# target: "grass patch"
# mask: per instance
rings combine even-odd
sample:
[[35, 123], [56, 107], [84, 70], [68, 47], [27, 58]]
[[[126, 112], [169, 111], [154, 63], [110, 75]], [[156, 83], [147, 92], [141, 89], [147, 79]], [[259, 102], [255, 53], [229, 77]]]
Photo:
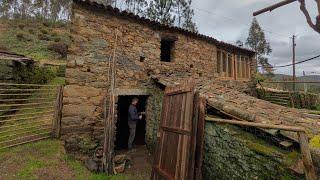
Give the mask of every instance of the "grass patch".
[[[22, 145], [14, 148], [1, 150], [0, 153], [0, 160], [5, 159], [0, 167], [0, 179], [39, 179], [40, 174], [44, 171], [47, 179], [68, 179], [69, 176], [70, 179], [85, 180], [126, 180], [127, 176], [121, 175], [109, 176], [104, 173], [93, 173], [89, 171], [84, 167], [82, 163], [67, 155], [64, 150], [63, 143], [58, 140], [53, 140], [49, 139], [33, 143]], [[15, 167], [17, 169], [5, 169], [9, 166]], [[61, 169], [65, 169], [62, 172]]]
[[25, 55], [32, 58], [37, 61], [48, 60], [63, 60], [58, 53], [53, 52], [48, 49], [49, 44], [59, 40], [64, 41], [64, 43], [69, 44], [70, 42], [68, 26], [58, 27], [53, 27], [51, 28], [45, 27], [43, 23], [32, 20], [28, 21], [10, 20], [0, 20], [0, 24], [4, 24], [1, 26], [3, 27], [0, 33], [0, 45], [11, 51], [16, 53]]

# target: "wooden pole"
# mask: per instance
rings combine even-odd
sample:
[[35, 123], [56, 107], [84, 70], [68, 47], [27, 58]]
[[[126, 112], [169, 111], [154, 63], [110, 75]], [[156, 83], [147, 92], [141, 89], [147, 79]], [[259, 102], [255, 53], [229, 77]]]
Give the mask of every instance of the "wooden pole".
[[57, 138], [60, 138], [61, 132], [61, 121], [62, 115], [63, 97], [63, 86], [59, 86], [57, 89], [57, 92], [55, 106], [55, 114], [53, 122], [52, 127], [53, 136]]
[[283, 1], [268, 7], [260, 10], [253, 13], [253, 16], [256, 16], [266, 12], [271, 11], [269, 12], [273, 11], [273, 10], [286, 5], [294, 2], [298, 0], [285, 0]]
[[206, 117], [206, 121], [209, 121], [219, 123], [229, 124], [240, 125], [254, 127], [269, 129], [276, 129], [289, 131], [300, 132], [305, 132], [305, 129], [301, 127], [293, 126], [275, 125], [265, 124], [261, 123], [247, 122], [234, 120], [230, 120], [214, 118]]
[[292, 62], [293, 66], [293, 82], [294, 80], [293, 87], [293, 91], [297, 90], [296, 89], [296, 84], [295, 86], [296, 78], [296, 73], [295, 58], [296, 55], [295, 50], [296, 44], [295, 40], [296, 36], [294, 34], [292, 37], [292, 42], [293, 56]]
[[205, 121], [206, 107], [206, 100], [204, 97], [200, 96], [199, 103], [199, 107], [197, 129], [197, 136], [196, 151], [195, 170], [195, 174], [194, 179], [198, 180], [202, 180], [202, 168], [204, 149], [203, 150], [204, 142]]
[[317, 180], [317, 176], [315, 170], [312, 160], [312, 159], [309, 147], [308, 139], [305, 133], [306, 132], [298, 132], [299, 141], [300, 143], [300, 147], [302, 155], [302, 159], [303, 161], [306, 178], [308, 180]]
[[114, 128], [115, 98], [114, 92], [115, 88], [115, 84], [116, 68], [115, 70], [116, 64], [116, 57], [117, 42], [118, 38], [117, 29], [115, 31], [115, 43], [112, 60], [111, 68], [110, 89], [109, 94], [110, 92], [109, 103], [109, 108], [108, 115], [105, 121], [104, 145], [103, 163], [105, 172], [113, 173], [112, 161], [113, 149], [113, 142], [114, 144], [113, 138], [114, 132]]

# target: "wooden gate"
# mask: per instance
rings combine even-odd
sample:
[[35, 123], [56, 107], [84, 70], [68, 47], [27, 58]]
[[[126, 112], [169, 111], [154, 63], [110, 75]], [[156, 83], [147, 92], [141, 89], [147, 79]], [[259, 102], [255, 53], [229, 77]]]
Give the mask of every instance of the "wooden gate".
[[160, 126], [160, 138], [158, 135], [158, 139], [152, 175], [153, 180], [167, 179], [192, 180], [194, 175], [194, 169], [197, 127], [198, 107], [197, 105], [199, 96], [195, 96], [194, 85], [183, 85], [171, 88], [166, 88], [163, 106], [162, 120]]
[[52, 137], [58, 137], [60, 133], [60, 125], [62, 102], [62, 86], [27, 84], [16, 84], [0, 83], [0, 149], [8, 148]]

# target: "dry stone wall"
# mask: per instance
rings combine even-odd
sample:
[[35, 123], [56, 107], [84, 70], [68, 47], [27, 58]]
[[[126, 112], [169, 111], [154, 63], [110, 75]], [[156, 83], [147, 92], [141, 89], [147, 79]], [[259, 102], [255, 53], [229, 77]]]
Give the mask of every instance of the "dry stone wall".
[[[159, 121], [161, 109], [161, 95], [149, 75], [160, 74], [174, 76], [192, 76], [203, 77], [207, 79], [212, 79], [216, 78], [216, 54], [217, 48], [214, 44], [192, 37], [166, 30], [155, 29], [154, 27], [128, 19], [118, 17], [114, 15], [77, 4], [73, 4], [72, 25], [71, 29], [72, 35], [72, 43], [70, 47], [66, 72], [66, 79], [67, 83], [64, 93], [62, 126], [63, 138], [66, 139], [66, 145], [71, 150], [77, 151], [77, 147], [84, 142], [92, 150], [101, 142], [103, 133], [103, 106], [105, 97], [108, 97], [110, 79], [108, 75], [111, 61], [115, 58], [116, 64], [116, 88], [123, 89], [156, 89], [150, 101], [153, 103], [150, 107], [149, 111], [154, 111], [150, 121]], [[173, 48], [173, 57], [172, 62], [160, 62], [161, 44], [161, 38], [167, 36], [176, 37], [175, 44]], [[147, 127], [147, 141], [152, 144], [151, 141], [155, 141], [154, 135], [157, 129], [157, 122], [147, 122], [147, 125], [153, 127]], [[116, 56], [113, 57], [114, 52]]]

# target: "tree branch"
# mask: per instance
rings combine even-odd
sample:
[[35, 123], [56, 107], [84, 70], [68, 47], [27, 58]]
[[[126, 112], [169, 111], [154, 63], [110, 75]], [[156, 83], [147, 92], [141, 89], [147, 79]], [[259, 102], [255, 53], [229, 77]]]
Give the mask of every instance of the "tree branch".
[[[316, 22], [315, 24], [313, 23], [309, 13], [307, 9], [306, 10], [306, 5], [305, 0], [299, 0], [300, 4], [300, 9], [303, 13], [305, 15], [307, 22], [311, 28], [315, 30], [316, 32], [320, 33], [320, 12], [319, 14], [317, 18], [316, 17]], [[320, 10], [319, 4], [320, 6], [320, 0], [317, 0], [318, 8]]]

